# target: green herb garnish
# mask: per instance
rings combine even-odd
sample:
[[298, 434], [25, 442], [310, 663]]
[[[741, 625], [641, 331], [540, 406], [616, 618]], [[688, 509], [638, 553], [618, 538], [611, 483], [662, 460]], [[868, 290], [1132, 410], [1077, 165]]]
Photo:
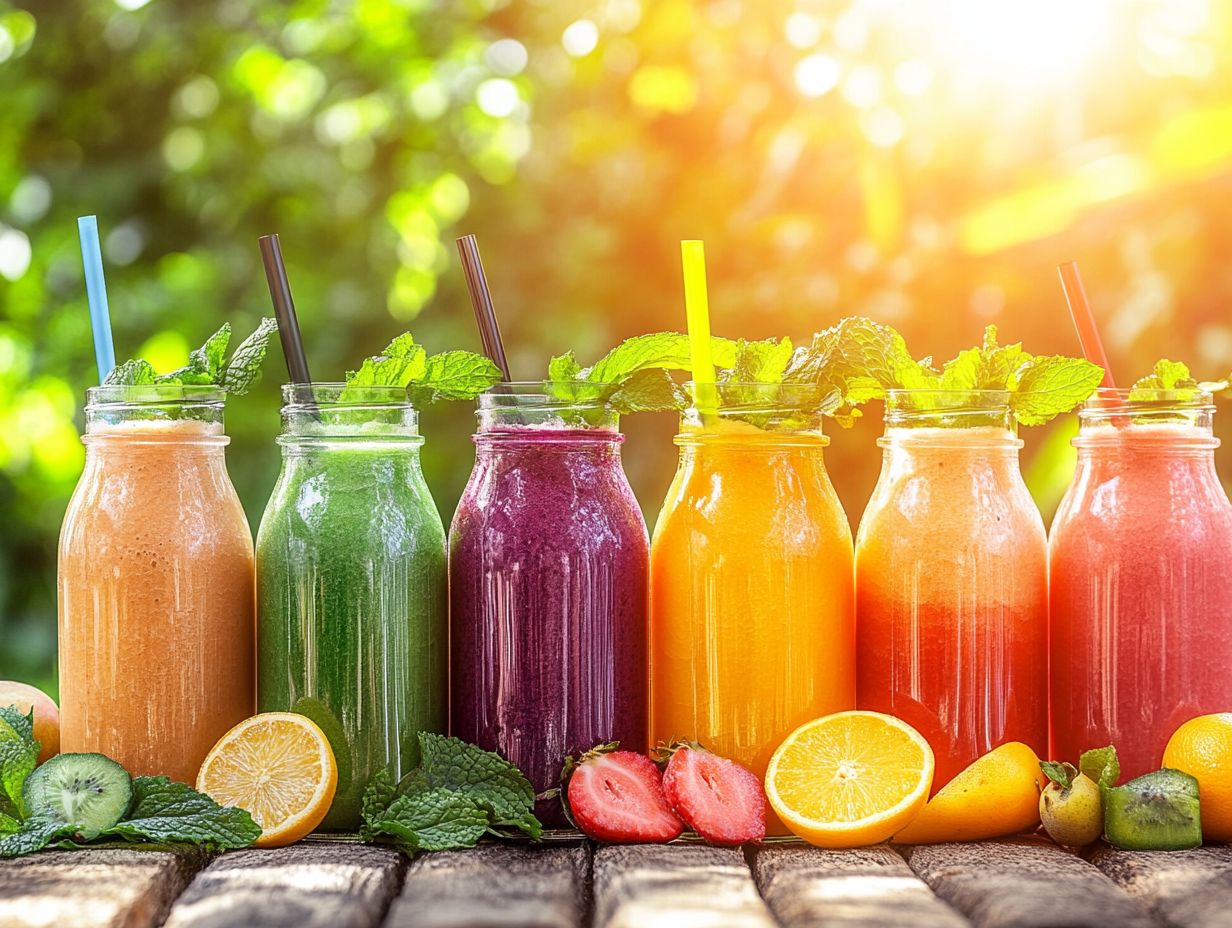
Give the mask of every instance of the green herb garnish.
[[[262, 833], [247, 811], [234, 807], [222, 807], [211, 798], [186, 785], [161, 777], [138, 777], [132, 781], [132, 799], [122, 813], [108, 820], [108, 827], [83, 832], [79, 823], [70, 822], [53, 804], [44, 804], [25, 786], [35, 770], [40, 745], [33, 735], [33, 712], [25, 716], [12, 706], [0, 710], [0, 859], [22, 856], [48, 847], [75, 848], [110, 841], [168, 844], [189, 844], [211, 850], [242, 848], [251, 845]], [[115, 764], [96, 755], [57, 755], [73, 761], [93, 757], [114, 768], [127, 789], [127, 775]]]
[[1103, 748], [1089, 750], [1083, 753], [1080, 758], [1079, 768], [1083, 774], [1101, 786], [1114, 787], [1121, 776], [1118, 756], [1115, 746], [1110, 745]]
[[144, 359], [133, 359], [116, 366], [103, 381], [104, 385], [144, 385], [159, 384], [214, 385], [233, 395], [244, 395], [260, 377], [260, 367], [267, 353], [270, 339], [277, 330], [276, 319], [266, 317], [261, 320], [256, 330], [236, 348], [229, 361], [225, 360], [231, 336], [231, 323], [226, 323], [199, 348], [190, 353], [188, 365], [164, 374], [157, 374], [152, 366]]
[[507, 837], [520, 832], [537, 841], [542, 836], [542, 826], [533, 813], [535, 797], [530, 783], [516, 767], [499, 756], [451, 737], [423, 732], [419, 734], [421, 765], [396, 785], [387, 769], [376, 773], [365, 791], [361, 804], [363, 823], [359, 836], [367, 842], [392, 843], [408, 851], [430, 851], [473, 847], [485, 834]]
[[[472, 400], [501, 380], [500, 370], [490, 359], [472, 352], [456, 350], [430, 355], [416, 342], [410, 332], [396, 337], [379, 355], [367, 358], [358, 370], [347, 372], [346, 387], [390, 386], [406, 388], [411, 401], [419, 407], [441, 400]], [[344, 389], [342, 396], [345, 403], [346, 393]]]
[[[661, 332], [636, 336], [621, 343], [592, 366], [584, 368], [576, 361], [572, 351], [552, 358], [549, 364], [548, 392], [563, 404], [608, 406], [620, 413], [682, 410], [688, 404], [683, 388], [671, 377], [670, 371], [687, 371], [692, 368], [688, 336], [673, 332]], [[719, 366], [732, 365], [736, 355], [736, 342], [714, 336], [711, 340], [714, 363]]]
[[1130, 402], [1149, 402], [1161, 400], [1160, 393], [1174, 393], [1176, 399], [1183, 402], [1196, 400], [1201, 392], [1214, 394], [1227, 392], [1230, 387], [1229, 379], [1200, 382], [1193, 378], [1187, 365], [1181, 362], [1173, 361], [1165, 358], [1157, 361], [1150, 374], [1137, 380], [1131, 388], [1129, 398]]
[[[1022, 425], [1039, 425], [1077, 406], [1095, 390], [1103, 376], [1102, 369], [1086, 360], [1061, 356], [1034, 356], [1023, 350], [1021, 344], [999, 345], [996, 326], [987, 326], [982, 346], [965, 350], [937, 371], [928, 359], [914, 360], [902, 336], [889, 326], [854, 316], [815, 336], [810, 348], [798, 350], [783, 379], [812, 381], [839, 389], [844, 401], [835, 416], [844, 424], [858, 413], [858, 404], [883, 397], [891, 389], [949, 391], [955, 393], [982, 390], [1007, 392], [1013, 417]], [[939, 414], [951, 407], [940, 392], [934, 400], [922, 396], [915, 408], [926, 412], [934, 406]]]

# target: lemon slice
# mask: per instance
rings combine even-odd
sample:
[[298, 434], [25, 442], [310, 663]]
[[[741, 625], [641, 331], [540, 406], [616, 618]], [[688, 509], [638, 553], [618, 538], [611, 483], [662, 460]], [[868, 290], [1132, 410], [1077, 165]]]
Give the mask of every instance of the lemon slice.
[[196, 788], [223, 805], [235, 805], [248, 811], [263, 831], [255, 845], [261, 847], [277, 847], [293, 843], [313, 831], [322, 822], [332, 803], [337, 785], [337, 765], [327, 737], [313, 721], [302, 715], [278, 712], [258, 714], [240, 723], [227, 732], [209, 752], [198, 774]]
[[774, 753], [766, 771], [767, 798], [785, 825], [804, 840], [821, 847], [838, 848], [862, 846], [884, 842], [912, 820], [927, 801], [934, 770], [934, 755], [926, 740], [911, 726], [892, 716], [866, 711], [847, 711], [811, 721], [792, 732]]

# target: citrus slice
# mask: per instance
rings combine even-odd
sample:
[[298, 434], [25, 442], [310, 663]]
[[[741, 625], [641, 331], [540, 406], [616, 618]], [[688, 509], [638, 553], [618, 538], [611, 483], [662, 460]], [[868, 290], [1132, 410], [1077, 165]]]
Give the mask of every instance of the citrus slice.
[[263, 832], [255, 844], [260, 847], [278, 847], [293, 843], [318, 827], [331, 806], [337, 786], [337, 766], [328, 739], [316, 724], [304, 716], [292, 713], [273, 712], [259, 714], [243, 721], [226, 733], [209, 752], [198, 774], [196, 788], [223, 805], [233, 805], [247, 810]]
[[934, 756], [928, 743], [915, 729], [893, 716], [867, 711], [844, 711], [805, 724], [789, 735], [772, 756], [766, 774], [766, 795], [781, 820], [797, 835], [813, 845], [831, 848], [854, 847], [884, 842], [910, 821], [926, 803], [934, 771]]

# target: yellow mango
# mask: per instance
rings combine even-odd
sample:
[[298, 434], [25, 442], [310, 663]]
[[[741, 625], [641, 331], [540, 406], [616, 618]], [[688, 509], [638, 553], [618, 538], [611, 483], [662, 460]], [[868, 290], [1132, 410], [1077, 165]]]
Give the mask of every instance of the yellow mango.
[[1010, 835], [1033, 829], [1039, 825], [1039, 796], [1046, 783], [1037, 756], [1031, 748], [1020, 742], [1011, 742], [1000, 746], [974, 762], [937, 793], [911, 822], [893, 837], [894, 843], [911, 844], [975, 841]]

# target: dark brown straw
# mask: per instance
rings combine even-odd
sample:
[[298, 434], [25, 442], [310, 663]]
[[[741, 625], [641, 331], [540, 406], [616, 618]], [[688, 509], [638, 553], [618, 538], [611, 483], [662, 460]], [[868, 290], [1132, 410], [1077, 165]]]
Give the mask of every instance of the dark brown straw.
[[279, 334], [291, 382], [297, 384], [310, 384], [311, 379], [290, 288], [289, 281], [277, 233], [259, 237], [259, 244], [272, 302], [279, 329]]
[[512, 379], [490, 293], [484, 272], [475, 236], [469, 233], [456, 240], [484, 351], [500, 370], [505, 383]]

